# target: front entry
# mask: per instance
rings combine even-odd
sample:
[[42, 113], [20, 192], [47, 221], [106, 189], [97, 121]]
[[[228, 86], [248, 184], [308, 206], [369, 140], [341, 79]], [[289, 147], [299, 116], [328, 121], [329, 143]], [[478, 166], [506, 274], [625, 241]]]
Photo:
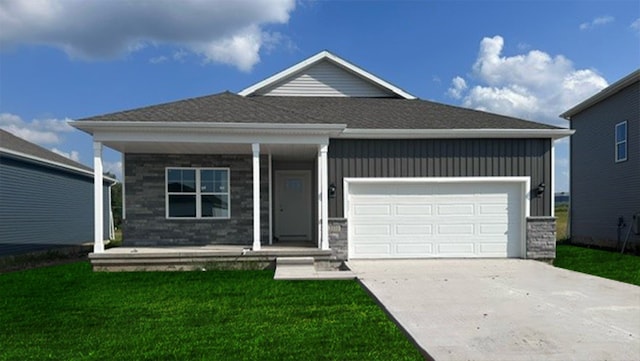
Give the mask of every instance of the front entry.
[[280, 171], [275, 171], [275, 207], [274, 211], [275, 217], [275, 236], [280, 241], [312, 241], [312, 200], [311, 171], [307, 170], [282, 170]]

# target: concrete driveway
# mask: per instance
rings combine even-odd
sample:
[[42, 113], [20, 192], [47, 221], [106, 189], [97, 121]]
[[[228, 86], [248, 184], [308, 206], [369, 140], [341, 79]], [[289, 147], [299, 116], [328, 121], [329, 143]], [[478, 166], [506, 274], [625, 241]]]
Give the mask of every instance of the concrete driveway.
[[449, 360], [640, 360], [640, 287], [557, 268], [538, 261], [506, 259], [502, 260], [393, 260], [349, 261], [348, 264], [365, 286], [396, 321], [430, 357], [438, 361]]

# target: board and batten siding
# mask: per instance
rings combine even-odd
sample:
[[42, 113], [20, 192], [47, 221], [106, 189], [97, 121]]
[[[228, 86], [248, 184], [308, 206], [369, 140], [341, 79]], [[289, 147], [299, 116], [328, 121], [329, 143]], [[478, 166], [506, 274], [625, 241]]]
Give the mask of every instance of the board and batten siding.
[[257, 95], [270, 96], [332, 96], [365, 97], [389, 97], [394, 95], [378, 87], [343, 69], [332, 64], [328, 61], [323, 61], [300, 72], [278, 83], [273, 86], [260, 91]]
[[551, 216], [551, 139], [433, 139], [389, 140], [351, 140], [331, 139], [329, 147], [328, 161], [329, 171], [329, 183], [337, 186], [336, 197], [329, 200], [329, 217], [344, 217], [343, 202], [343, 178], [348, 177], [476, 177], [499, 176], [530, 176], [532, 191], [541, 183], [545, 183], [546, 189], [542, 197], [532, 197], [530, 204], [530, 216]]
[[[43, 250], [55, 247], [77, 245], [93, 241], [93, 178], [12, 158], [0, 156], [0, 256], [11, 255]], [[109, 186], [105, 182], [104, 191], [104, 238], [109, 239], [109, 209], [108, 198]]]
[[[591, 243], [614, 246], [617, 241], [617, 232], [618, 217], [623, 216], [626, 224], [630, 226], [633, 213], [640, 212], [640, 82], [635, 82], [621, 91], [573, 116], [571, 120], [571, 127], [577, 131], [571, 138], [571, 238], [582, 243]], [[615, 125], [627, 120], [627, 161], [615, 163]], [[640, 236], [636, 235], [632, 232], [629, 237], [631, 242], [640, 240]], [[623, 228], [623, 237], [627, 234], [628, 228]]]

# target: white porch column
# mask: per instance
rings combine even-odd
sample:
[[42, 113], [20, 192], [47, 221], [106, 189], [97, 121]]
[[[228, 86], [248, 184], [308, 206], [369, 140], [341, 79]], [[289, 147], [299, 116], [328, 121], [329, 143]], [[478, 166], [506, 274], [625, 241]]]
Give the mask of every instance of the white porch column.
[[322, 176], [321, 183], [321, 205], [322, 221], [321, 219], [322, 227], [322, 243], [321, 248], [324, 250], [329, 250], [329, 240], [328, 217], [328, 157], [327, 159], [328, 144], [320, 145], [321, 175]]
[[103, 206], [103, 174], [102, 151], [102, 143], [93, 141], [94, 157], [94, 253], [99, 253], [104, 252], [104, 240], [103, 227], [104, 223]]
[[260, 229], [260, 143], [252, 143], [253, 163], [253, 231], [253, 250], [261, 250]]
[[318, 199], [317, 206], [317, 218], [316, 222], [317, 230], [317, 240], [318, 248], [322, 248], [322, 186], [322, 165], [321, 167], [322, 162], [320, 148], [317, 155], [317, 201]]

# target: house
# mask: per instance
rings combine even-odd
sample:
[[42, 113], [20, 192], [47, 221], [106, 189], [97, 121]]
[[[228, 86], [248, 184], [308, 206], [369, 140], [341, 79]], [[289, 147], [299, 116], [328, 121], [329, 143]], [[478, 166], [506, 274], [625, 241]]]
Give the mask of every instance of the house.
[[96, 165], [100, 163], [102, 145], [123, 152], [124, 174], [123, 244], [139, 246], [177, 246], [199, 244], [239, 244], [258, 250], [269, 245], [307, 244], [322, 250], [332, 250], [337, 258], [512, 257], [547, 258], [555, 257], [555, 223], [553, 201], [554, 140], [570, 135], [573, 131], [519, 119], [421, 100], [398, 87], [325, 50], [236, 94], [228, 92], [76, 120], [71, 125], [93, 135]]
[[640, 236], [632, 230], [635, 215], [640, 214], [640, 68], [567, 111], [559, 116], [569, 120], [571, 128], [576, 132], [571, 141], [570, 151], [571, 155], [570, 188], [571, 195], [570, 208], [570, 236], [573, 243], [613, 247], [620, 245], [627, 239], [630, 245], [640, 241]]
[[104, 225], [100, 235], [94, 235], [94, 171], [86, 166], [33, 144], [10, 133], [0, 129], [0, 257], [78, 245], [92, 241], [98, 236], [101, 241], [113, 237], [110, 214], [110, 187], [115, 180], [102, 176], [97, 185], [104, 208], [101, 212], [100, 223]]

